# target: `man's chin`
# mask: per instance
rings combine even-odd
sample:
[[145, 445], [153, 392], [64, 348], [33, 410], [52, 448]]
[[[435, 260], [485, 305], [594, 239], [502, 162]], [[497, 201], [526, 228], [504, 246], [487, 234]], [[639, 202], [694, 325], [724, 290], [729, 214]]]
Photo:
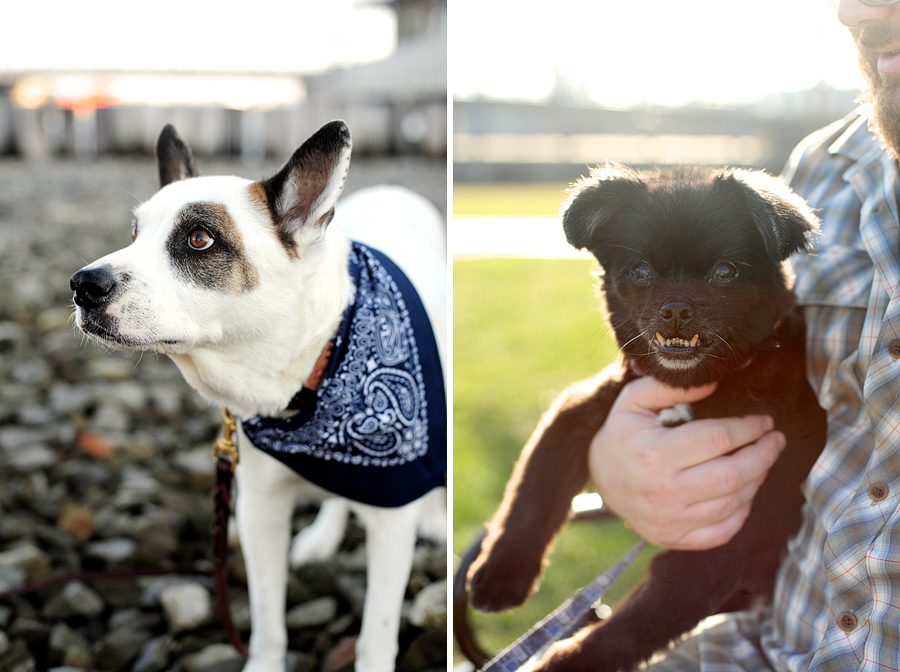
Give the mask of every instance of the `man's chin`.
[[878, 72], [875, 63], [868, 62], [860, 51], [859, 64], [867, 84], [860, 100], [872, 107], [872, 130], [880, 139], [885, 150], [896, 159], [900, 159], [900, 74], [882, 74]]
[[873, 130], [881, 140], [884, 149], [890, 153], [894, 159], [900, 159], [900, 82], [883, 82], [880, 88], [876, 93], [872, 101], [874, 126]]

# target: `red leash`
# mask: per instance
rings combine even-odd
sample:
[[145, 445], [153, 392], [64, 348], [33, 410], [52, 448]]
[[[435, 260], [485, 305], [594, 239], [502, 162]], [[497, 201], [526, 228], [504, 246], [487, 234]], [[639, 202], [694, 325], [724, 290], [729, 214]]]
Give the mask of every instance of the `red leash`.
[[232, 437], [236, 429], [236, 419], [224, 406], [221, 410], [224, 428], [224, 436], [217, 439], [213, 447], [213, 458], [216, 463], [216, 483], [214, 492], [213, 537], [213, 560], [217, 602], [224, 629], [230, 643], [240, 653], [246, 655], [247, 651], [242, 642], [232, 619], [227, 592], [228, 581], [226, 564], [228, 523], [231, 511], [231, 488], [233, 473], [238, 461], [238, 451]]

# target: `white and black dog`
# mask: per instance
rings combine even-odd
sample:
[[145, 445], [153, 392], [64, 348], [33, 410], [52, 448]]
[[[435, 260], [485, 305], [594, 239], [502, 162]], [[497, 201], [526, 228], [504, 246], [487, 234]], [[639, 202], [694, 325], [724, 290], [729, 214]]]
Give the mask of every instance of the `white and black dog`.
[[[438, 539], [446, 537], [446, 398], [441, 364], [446, 338], [446, 236], [441, 214], [421, 196], [397, 187], [374, 188], [351, 195], [335, 210], [348, 170], [352, 145], [347, 124], [334, 120], [311, 136], [274, 177], [256, 182], [235, 177], [199, 177], [191, 151], [170, 125], [163, 130], [157, 146], [161, 190], [134, 211], [133, 244], [85, 267], [72, 277], [77, 325], [84, 333], [106, 345], [168, 354], [194, 389], [238, 416], [237, 524], [247, 569], [252, 625], [246, 672], [283, 672], [287, 645], [284, 615], [288, 564], [325, 559], [338, 549], [348, 509], [365, 525], [368, 587], [356, 651], [357, 671], [388, 672], [394, 669], [401, 609], [418, 530]], [[290, 549], [290, 519], [297, 495], [313, 493], [326, 499], [315, 522], [300, 534]]]

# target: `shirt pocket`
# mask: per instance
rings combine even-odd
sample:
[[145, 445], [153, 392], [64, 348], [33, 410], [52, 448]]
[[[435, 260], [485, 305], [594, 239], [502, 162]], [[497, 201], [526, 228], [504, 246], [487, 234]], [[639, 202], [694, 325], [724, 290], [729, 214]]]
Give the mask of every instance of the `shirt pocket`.
[[828, 411], [830, 420], [853, 418], [858, 411], [866, 370], [871, 353], [866, 350], [872, 346], [871, 339], [863, 340], [863, 332], [872, 299], [874, 268], [871, 258], [866, 250], [846, 245], [832, 244], [818, 249], [813, 255], [802, 255], [795, 260], [794, 267], [796, 278], [794, 289], [798, 304], [802, 306], [806, 325], [808, 377], [819, 398], [820, 404]]
[[815, 305], [867, 309], [871, 293], [874, 273], [874, 267], [870, 256], [866, 250], [846, 245], [834, 244], [818, 249], [812, 254], [801, 255], [794, 260], [795, 283], [794, 292], [800, 305]]

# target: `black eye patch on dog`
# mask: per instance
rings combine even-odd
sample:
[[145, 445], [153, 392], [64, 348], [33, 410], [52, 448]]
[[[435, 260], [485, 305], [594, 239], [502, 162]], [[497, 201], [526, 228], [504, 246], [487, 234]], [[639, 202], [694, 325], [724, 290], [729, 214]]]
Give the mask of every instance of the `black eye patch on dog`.
[[[236, 294], [254, 289], [259, 281], [258, 272], [247, 257], [241, 234], [225, 207], [217, 203], [195, 202], [187, 204], [179, 213], [167, 241], [170, 263], [179, 275], [188, 282], [201, 287]], [[198, 240], [203, 240], [206, 244], [202, 246], [197, 245]], [[206, 237], [197, 233], [205, 231]]]

